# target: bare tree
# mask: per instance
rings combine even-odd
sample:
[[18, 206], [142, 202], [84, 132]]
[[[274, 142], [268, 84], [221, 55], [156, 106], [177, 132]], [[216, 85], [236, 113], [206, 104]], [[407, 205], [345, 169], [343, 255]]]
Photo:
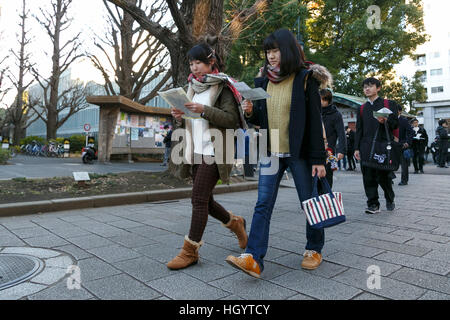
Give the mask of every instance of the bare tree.
[[30, 61], [31, 54], [27, 50], [27, 46], [30, 44], [31, 40], [28, 36], [29, 31], [26, 27], [26, 23], [30, 12], [26, 6], [26, 0], [22, 0], [22, 9], [19, 15], [20, 21], [19, 23], [20, 31], [17, 35], [19, 48], [17, 51], [10, 49], [11, 56], [16, 60], [17, 73], [9, 69], [6, 75], [14, 87], [17, 93], [13, 104], [7, 109], [6, 118], [9, 124], [13, 125], [14, 129], [13, 134], [13, 145], [19, 145], [21, 139], [23, 139], [26, 135], [26, 128], [37, 119], [29, 121], [30, 112], [30, 106], [34, 103], [28, 99], [27, 89], [32, 84], [33, 80], [26, 81], [27, 76], [31, 74], [32, 65]]
[[69, 81], [62, 85], [60, 82], [63, 74], [67, 71], [74, 61], [83, 56], [80, 52], [79, 33], [63, 44], [61, 42], [61, 34], [70, 27], [72, 19], [68, 18], [68, 10], [73, 0], [51, 0], [51, 10], [47, 11], [41, 8], [41, 12], [40, 17], [35, 17], [40, 24], [44, 27], [53, 45], [52, 60], [52, 69], [50, 78], [46, 79], [34, 68], [32, 69], [35, 77], [43, 91], [40, 103], [33, 107], [35, 114], [46, 123], [47, 131], [47, 139], [55, 139], [57, 131], [73, 114], [83, 109], [88, 105], [84, 100], [79, 97], [85, 94], [82, 89], [83, 85], [75, 81]]
[[148, 16], [144, 11], [129, 1], [125, 0], [108, 0], [128, 13], [146, 30], [163, 44], [169, 52], [171, 61], [172, 74], [174, 86], [179, 86], [185, 84], [189, 71], [189, 65], [186, 53], [193, 46], [200, 41], [205, 40], [214, 45], [216, 51], [223, 57], [230, 47], [232, 41], [236, 39], [242, 27], [251, 18], [261, 12], [266, 10], [272, 2], [272, 0], [258, 0], [249, 8], [241, 9], [235, 13], [234, 18], [224, 26], [224, 0], [165, 0], [171, 14], [172, 19], [176, 27], [175, 31], [159, 22], [154, 20], [152, 16]]
[[[171, 79], [171, 74], [167, 67], [168, 63], [168, 54], [161, 42], [151, 35], [135, 22], [134, 18], [128, 13], [115, 6], [111, 8], [107, 1], [103, 0], [105, 6], [108, 12], [109, 31], [102, 37], [97, 35], [95, 44], [103, 56], [98, 56], [92, 53], [88, 55], [95, 66], [103, 75], [105, 82], [105, 90], [108, 95], [121, 95], [139, 103], [145, 104], [158, 94], [156, 93]], [[143, 7], [143, 0], [126, 0], [146, 12], [150, 11], [148, 15], [157, 17], [157, 23], [161, 22], [167, 10], [162, 1], [155, 1], [149, 10]], [[157, 84], [153, 90], [142, 97], [142, 89], [164, 73], [163, 79]], [[120, 88], [116, 89], [110, 76], [112, 72], [114, 76], [114, 81]], [[113, 55], [108, 53], [112, 51]]]

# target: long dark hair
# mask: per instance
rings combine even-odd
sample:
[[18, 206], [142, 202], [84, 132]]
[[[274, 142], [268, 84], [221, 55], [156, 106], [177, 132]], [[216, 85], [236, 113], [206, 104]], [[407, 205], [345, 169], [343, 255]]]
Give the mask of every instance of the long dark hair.
[[302, 47], [298, 43], [294, 35], [288, 29], [280, 29], [269, 35], [264, 41], [263, 46], [265, 57], [265, 65], [263, 74], [266, 75], [268, 66], [270, 65], [265, 51], [273, 49], [279, 49], [281, 54], [280, 73], [281, 77], [290, 75], [290, 74], [299, 72], [303, 68], [308, 68], [305, 64], [306, 58]]
[[206, 64], [210, 65], [214, 58], [213, 70], [216, 69], [220, 72], [224, 70], [224, 65], [221, 58], [219, 56], [208, 43], [202, 42], [189, 50], [187, 54], [189, 61], [198, 60]]

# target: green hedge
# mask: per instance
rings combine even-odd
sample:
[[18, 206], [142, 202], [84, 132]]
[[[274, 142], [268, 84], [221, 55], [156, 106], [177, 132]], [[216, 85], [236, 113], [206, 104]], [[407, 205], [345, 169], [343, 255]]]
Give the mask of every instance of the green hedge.
[[6, 164], [6, 163], [11, 157], [10, 151], [7, 149], [2, 149], [1, 147], [0, 152], [0, 164]]
[[46, 139], [41, 137], [35, 136], [29, 136], [25, 138], [20, 140], [20, 145], [24, 145], [31, 144], [33, 140], [34, 140], [40, 143], [41, 144], [46, 144]]
[[74, 135], [68, 138], [70, 141], [70, 152], [81, 152], [82, 148], [85, 146], [86, 140], [86, 136], [84, 135]]

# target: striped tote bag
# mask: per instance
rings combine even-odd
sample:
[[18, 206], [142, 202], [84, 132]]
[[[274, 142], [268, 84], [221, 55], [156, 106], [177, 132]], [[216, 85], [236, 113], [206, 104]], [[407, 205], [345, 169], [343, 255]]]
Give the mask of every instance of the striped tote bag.
[[[321, 229], [331, 227], [346, 221], [342, 196], [342, 192], [335, 192], [333, 193], [328, 182], [325, 178], [319, 179], [317, 175], [314, 177], [312, 197], [301, 204], [306, 215], [307, 220], [311, 227], [315, 229]], [[324, 189], [328, 193], [321, 195], [318, 194], [318, 181], [321, 182]]]

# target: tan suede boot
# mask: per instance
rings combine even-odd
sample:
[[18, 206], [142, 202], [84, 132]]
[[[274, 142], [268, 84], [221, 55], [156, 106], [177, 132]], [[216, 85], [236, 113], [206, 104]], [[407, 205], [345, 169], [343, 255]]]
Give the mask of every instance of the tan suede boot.
[[198, 243], [189, 239], [186, 234], [184, 244], [181, 250], [177, 256], [167, 263], [167, 267], [174, 270], [182, 269], [187, 267], [198, 262], [199, 256], [198, 251], [203, 243], [203, 240]]
[[248, 237], [246, 230], [246, 220], [242, 217], [233, 215], [233, 213], [229, 211], [230, 217], [230, 221], [226, 224], [221, 224], [227, 228], [237, 236], [239, 245], [240, 248], [244, 249], [247, 247]]

